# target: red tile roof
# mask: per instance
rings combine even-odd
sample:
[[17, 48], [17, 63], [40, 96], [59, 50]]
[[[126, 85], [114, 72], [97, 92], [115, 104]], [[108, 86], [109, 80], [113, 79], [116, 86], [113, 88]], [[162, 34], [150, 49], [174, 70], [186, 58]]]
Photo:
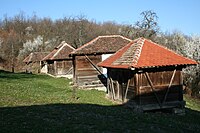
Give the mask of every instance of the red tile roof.
[[48, 52], [33, 52], [29, 54], [29, 55], [22, 61], [26, 63], [35, 62], [42, 61], [43, 58], [48, 54], [50, 53]]
[[182, 56], [164, 47], [144, 38], [138, 38], [124, 47], [122, 48], [114, 54], [105, 60], [99, 63], [98, 66], [112, 68], [127, 68], [125, 69], [132, 68], [143, 68], [160, 67], [165, 66], [184, 65], [193, 65], [198, 64], [197, 62], [188, 58]]
[[76, 49], [73, 48], [73, 47], [63, 41], [59, 46], [58, 46], [50, 53], [45, 57], [44, 56], [43, 60], [52, 60], [67, 59], [71, 59], [71, 57], [69, 57], [69, 54]]
[[85, 44], [77, 49], [70, 54], [75, 55], [93, 54], [97, 54], [100, 53], [98, 54], [114, 53], [132, 41], [132, 40], [129, 39], [120, 35], [108, 35], [106, 36], [99, 36], [91, 41]]

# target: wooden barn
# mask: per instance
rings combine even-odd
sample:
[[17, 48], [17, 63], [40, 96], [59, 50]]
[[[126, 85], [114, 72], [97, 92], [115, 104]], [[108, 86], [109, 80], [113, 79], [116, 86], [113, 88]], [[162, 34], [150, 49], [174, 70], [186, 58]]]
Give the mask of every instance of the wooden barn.
[[[97, 64], [111, 55], [121, 48], [123, 47], [132, 41], [132, 40], [129, 39], [125, 37], [118, 35], [109, 35], [107, 36], [99, 36], [72, 52], [71, 55], [73, 59], [73, 69], [74, 67], [73, 78], [74, 84], [82, 88], [104, 87], [104, 85], [106, 81], [105, 74], [107, 73], [107, 69], [103, 69], [98, 67]], [[104, 84], [101, 83], [103, 82]]]
[[33, 52], [29, 54], [23, 61], [25, 64], [26, 62], [25, 71], [28, 73], [39, 73], [44, 72], [44, 74], [47, 70], [47, 69], [43, 61], [41, 60], [50, 52]]
[[69, 55], [72, 51], [76, 50], [75, 49], [64, 41], [60, 43], [60, 45], [55, 48], [54, 49], [53, 51], [49, 53], [46, 57], [43, 58], [43, 61], [45, 61], [47, 65], [48, 73], [52, 75], [59, 76], [68, 76], [69, 78], [70, 74], [72, 78], [73, 67], [72, 69], [72, 57], [69, 57]]
[[182, 94], [183, 84], [182, 69], [189, 65], [196, 65], [197, 62], [177, 54], [170, 50], [151, 41], [144, 38], [140, 38], [135, 40], [127, 45], [105, 60], [97, 65], [101, 67], [107, 68], [108, 72], [107, 77], [107, 88], [109, 97], [114, 100], [121, 101], [125, 104], [132, 107], [136, 110], [149, 110], [158, 109], [179, 107], [181, 108], [185, 106], [185, 103], [183, 99], [183, 92]]

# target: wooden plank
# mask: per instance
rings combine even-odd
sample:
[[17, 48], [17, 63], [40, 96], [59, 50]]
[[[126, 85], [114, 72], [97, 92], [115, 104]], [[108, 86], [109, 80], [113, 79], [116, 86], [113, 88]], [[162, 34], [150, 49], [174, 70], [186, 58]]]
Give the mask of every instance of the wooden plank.
[[76, 75], [79, 76], [89, 76], [96, 75], [96, 78], [99, 74], [99, 73], [95, 71], [81, 72], [79, 71], [78, 73], [78, 70]]
[[77, 78], [82, 79], [93, 78], [97, 78], [100, 79], [96, 76], [98, 75], [89, 75], [87, 76], [80, 76]]
[[78, 68], [77, 71], [96, 71], [96, 69], [92, 68]]
[[149, 85], [150, 85], [154, 95], [155, 95], [155, 96], [160, 107], [162, 106], [161, 103], [161, 102], [157, 95], [155, 91], [155, 89], [151, 80], [147, 72], [145, 72], [145, 75], [148, 81]]
[[[155, 90], [155, 91], [157, 94], [161, 92], [163, 92], [164, 96], [166, 92], [166, 90], [168, 86], [154, 86]], [[149, 86], [142, 86], [140, 90], [142, 95], [145, 94], [152, 93], [151, 87]], [[172, 93], [178, 93], [180, 91], [181, 85], [172, 85], [170, 88], [169, 92]], [[163, 97], [162, 100], [164, 97], [163, 95]]]

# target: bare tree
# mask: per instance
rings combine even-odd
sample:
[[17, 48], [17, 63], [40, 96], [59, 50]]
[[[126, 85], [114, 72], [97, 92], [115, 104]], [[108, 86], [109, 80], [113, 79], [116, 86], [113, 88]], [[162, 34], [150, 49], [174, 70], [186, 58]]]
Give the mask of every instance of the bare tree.
[[148, 11], [144, 11], [140, 14], [142, 17], [142, 19], [141, 20], [136, 22], [135, 27], [136, 27], [135, 34], [136, 36], [140, 37], [151, 38], [151, 40], [153, 36], [157, 36], [155, 35], [157, 34], [159, 30], [158, 24], [157, 20], [158, 22], [158, 17], [156, 13], [151, 10], [146, 10]]

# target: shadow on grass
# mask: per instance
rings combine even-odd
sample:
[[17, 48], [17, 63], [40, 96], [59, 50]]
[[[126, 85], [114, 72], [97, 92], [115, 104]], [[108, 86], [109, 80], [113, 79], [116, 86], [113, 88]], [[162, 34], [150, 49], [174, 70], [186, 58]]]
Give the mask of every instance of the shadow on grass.
[[1, 107], [0, 110], [1, 119], [0, 120], [1, 125], [0, 128], [1, 132], [170, 132], [168, 131], [177, 132], [195, 132], [200, 131], [200, 113], [194, 110], [186, 109], [186, 116], [179, 116], [171, 114], [163, 113], [151, 113], [135, 114], [132, 110], [128, 109], [123, 106], [106, 106], [90, 104], [49, 104], [47, 105], [37, 105], [17, 107]]

